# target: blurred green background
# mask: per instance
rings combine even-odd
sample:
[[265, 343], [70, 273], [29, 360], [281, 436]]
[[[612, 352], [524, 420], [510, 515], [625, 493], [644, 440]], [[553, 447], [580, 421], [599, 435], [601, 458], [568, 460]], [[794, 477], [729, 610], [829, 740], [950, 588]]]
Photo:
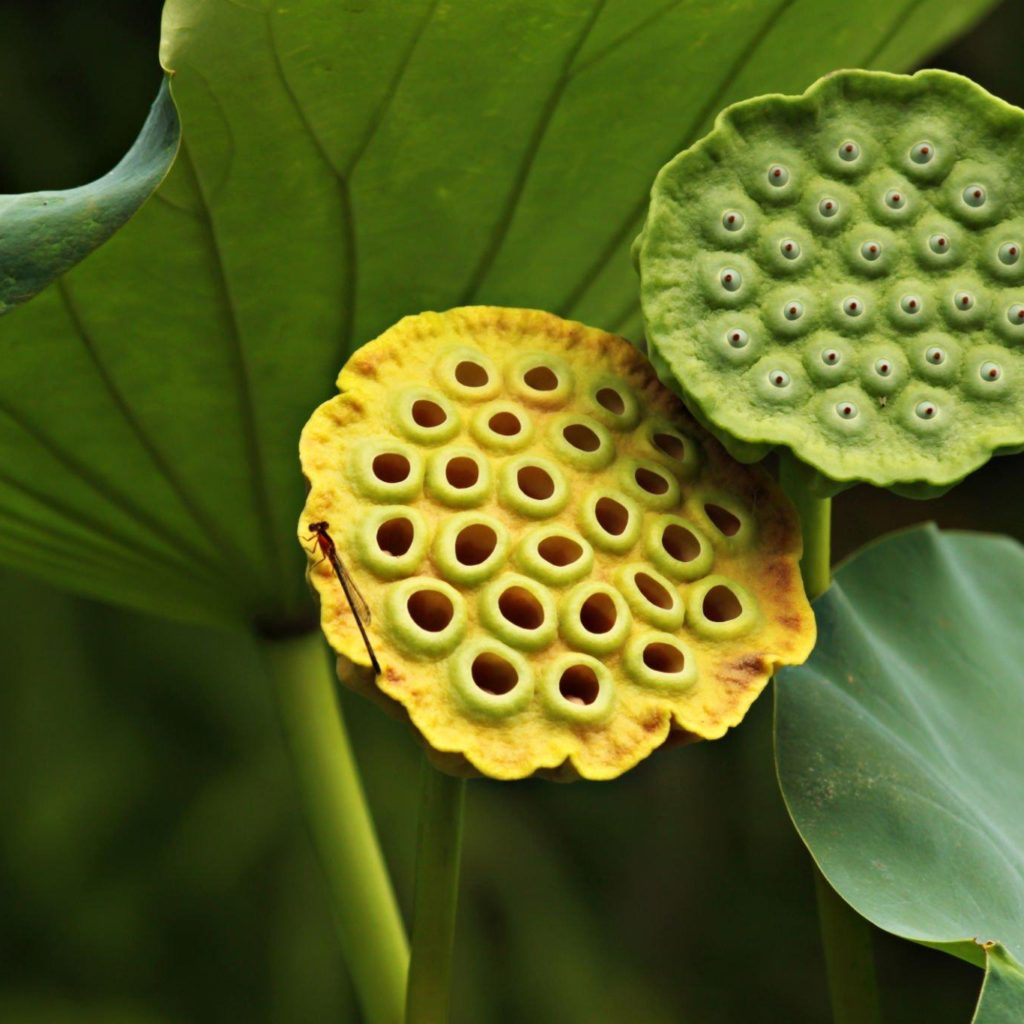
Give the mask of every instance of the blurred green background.
[[[289, 773], [256, 652], [245, 637], [181, 628], [66, 596], [12, 574], [0, 574], [0, 1017], [2, 1024], [359, 1021], [336, 945], [317, 866], [294, 804]], [[812, 1023], [829, 1017], [810, 872], [775, 788], [770, 741], [771, 699], [766, 694], [741, 728], [723, 741], [660, 754], [613, 784], [474, 783], [470, 786], [453, 1015], [455, 1022]], [[157, 88], [158, 0], [37, 0], [0, 6], [0, 192], [69, 187], [105, 173], [131, 144]], [[938, 502], [918, 503], [860, 489], [836, 501], [836, 553], [840, 556], [892, 527], [931, 518], [943, 525], [1013, 533], [1024, 539], [1024, 456], [999, 459]], [[347, 693], [343, 698], [388, 857], [405, 907], [409, 907], [420, 753], [403, 729]], [[876, 946], [889, 1021], [967, 1024], [981, 973], [955, 960], [878, 933]], [[1011, 102], [1024, 104], [1024, 75], [1018, 54], [1024, 10], [1008, 1], [956, 45], [927, 63], [969, 75]]]

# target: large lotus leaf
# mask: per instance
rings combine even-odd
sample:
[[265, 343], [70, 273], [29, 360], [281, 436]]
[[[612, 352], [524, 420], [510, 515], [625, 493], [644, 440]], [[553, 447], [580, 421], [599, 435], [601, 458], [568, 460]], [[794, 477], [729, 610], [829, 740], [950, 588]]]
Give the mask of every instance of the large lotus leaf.
[[944, 533], [931, 526], [890, 537], [862, 552], [837, 572], [833, 587], [815, 603], [820, 643], [806, 666], [781, 672], [777, 687], [776, 724], [777, 767], [784, 797], [801, 836], [831, 884], [859, 913], [888, 931], [983, 964], [988, 942], [999, 942], [1006, 951], [987, 949], [990, 971], [977, 1022], [1024, 1020], [1024, 980], [1009, 958], [1024, 961], [1024, 743], [1024, 633], [1020, 628], [1024, 602], [1024, 547], [1007, 538], [964, 533]]
[[183, 146], [166, 182], [123, 231], [49, 289], [0, 320], [0, 560], [53, 580], [152, 611], [213, 622], [258, 617], [280, 627], [304, 602], [301, 563], [290, 538], [303, 491], [295, 459], [296, 439], [309, 410], [328, 396], [336, 368], [355, 347], [406, 313], [476, 301], [548, 308], [608, 326], [635, 324], [636, 294], [627, 254], [656, 168], [700, 135], [721, 105], [765, 90], [797, 90], [838, 65], [905, 67], [988, 9], [991, 0], [924, 0], [897, 12], [888, 1], [804, 0], [709, 2], [530, 0], [514, 4], [419, 0], [398, 4], [169, 0], [164, 11], [161, 55], [182, 122]]

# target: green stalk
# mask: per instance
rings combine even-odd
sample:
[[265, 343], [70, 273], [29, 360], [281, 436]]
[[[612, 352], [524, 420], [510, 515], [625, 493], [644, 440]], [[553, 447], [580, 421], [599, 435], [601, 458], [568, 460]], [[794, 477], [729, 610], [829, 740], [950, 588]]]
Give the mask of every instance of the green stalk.
[[804, 550], [800, 566], [805, 588], [809, 599], [813, 601], [827, 590], [831, 582], [831, 499], [814, 497], [809, 491], [807, 481], [807, 470], [788, 454], [784, 454], [780, 461], [780, 484], [798, 511], [802, 528]]
[[[881, 1017], [871, 938], [871, 925], [838, 895], [815, 865], [814, 869], [817, 904], [834, 1024], [880, 1024]], [[780, 483], [800, 514], [804, 545], [801, 571], [808, 597], [813, 600], [825, 592], [831, 583], [831, 499], [814, 497], [809, 491], [807, 470], [788, 454], [783, 454], [780, 464]]]
[[405, 1024], [443, 1024], [448, 1018], [451, 968], [457, 905], [465, 782], [436, 770], [426, 759], [424, 764], [417, 858], [412, 945]]
[[308, 824], [328, 885], [342, 950], [367, 1024], [401, 1024], [408, 963], [407, 939], [355, 763], [337, 698], [335, 678], [319, 633], [286, 640], [265, 641], [264, 651]]

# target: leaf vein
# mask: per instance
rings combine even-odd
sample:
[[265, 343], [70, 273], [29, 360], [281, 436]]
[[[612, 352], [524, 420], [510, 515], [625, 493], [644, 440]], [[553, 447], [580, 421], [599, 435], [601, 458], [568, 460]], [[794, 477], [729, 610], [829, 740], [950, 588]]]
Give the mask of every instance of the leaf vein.
[[561, 71], [534, 127], [505, 203], [479, 261], [464, 290], [461, 300], [463, 305], [473, 301], [477, 292], [493, 266], [508, 235], [538, 153], [563, 96], [570, 82], [572, 65], [600, 17], [608, 0], [597, 0], [586, 20], [578, 37], [568, 52]]
[[180, 152], [194, 177], [201, 212], [200, 221], [204, 228], [217, 272], [217, 285], [223, 297], [230, 329], [227, 333], [230, 363], [235, 380], [240, 413], [242, 436], [250, 469], [251, 493], [255, 512], [263, 537], [284, 592], [289, 590], [283, 552], [274, 525], [256, 418], [255, 403], [236, 302], [230, 286], [221, 246], [211, 208], [186, 140], [183, 135]]
[[[149, 528], [154, 534], [171, 543], [171, 550], [164, 550], [127, 537], [120, 538], [119, 542], [132, 551], [147, 551], [152, 559], [172, 567], [177, 571], [184, 569], [192, 576], [210, 582], [210, 570], [205, 562], [177, 557], [182, 546], [178, 537], [157, 520], [145, 509], [137, 505], [84, 465], [75, 459], [6, 402], [0, 401], [0, 411], [12, 424], [70, 472], [113, 506]], [[41, 492], [5, 474], [0, 475], [0, 480], [10, 488], [18, 490], [35, 501], [60, 512], [70, 522], [92, 523], [91, 518], [52, 495]], [[98, 531], [112, 538], [119, 536], [107, 522], [94, 526]]]
[[222, 558], [231, 551], [232, 563], [248, 568], [244, 557], [231, 540], [203, 510], [189, 493], [173, 468], [157, 447], [114, 380], [108, 368], [102, 359], [94, 340], [85, 327], [80, 311], [74, 301], [65, 277], [55, 283], [73, 329], [92, 363], [109, 398], [125, 422], [128, 428], [153, 464], [158, 474], [163, 477], [205, 537], [216, 542], [205, 551], [182, 538], [178, 542], [187, 547], [200, 563], [210, 558], [211, 553]]
[[[675, 155], [693, 144], [706, 122], [721, 105], [725, 96], [737, 80], [745, 65], [762, 45], [787, 10], [795, 4], [796, 0], [781, 0], [777, 5], [756, 29], [733, 63], [729, 66], [718, 85], [698, 112], [680, 144], [674, 147], [661, 164], [665, 163]], [[623, 243], [636, 227], [636, 222], [641, 218], [648, 203], [648, 196], [644, 195], [631, 209], [621, 225], [613, 234], [592, 265], [558, 308], [561, 316], [568, 316], [594, 283], [614, 256], [619, 253]]]
[[631, 39], [638, 35], [676, 8], [681, 6], [686, 0], [670, 0], [665, 5], [654, 11], [631, 28], [613, 40], [586, 60], [577, 64], [571, 69], [570, 77], [575, 78], [604, 59]]
[[860, 66], [866, 69], [871, 67], [920, 7], [924, 4], [927, 0], [910, 0], [907, 4], [898, 14], [889, 28], [873, 46], [861, 63]]

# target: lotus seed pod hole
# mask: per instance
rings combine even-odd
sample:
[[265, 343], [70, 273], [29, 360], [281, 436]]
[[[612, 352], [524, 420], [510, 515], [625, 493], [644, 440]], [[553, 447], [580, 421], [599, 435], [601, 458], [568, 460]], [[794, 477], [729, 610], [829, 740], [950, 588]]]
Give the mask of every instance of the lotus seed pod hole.
[[479, 364], [471, 361], [463, 360], [456, 365], [455, 372], [456, 380], [465, 387], [474, 388], [481, 388], [486, 386], [490, 381], [487, 370]]
[[507, 660], [494, 652], [483, 652], [473, 660], [471, 671], [473, 682], [480, 690], [491, 695], [500, 696], [510, 693], [519, 681], [518, 670]]
[[588, 452], [596, 451], [600, 446], [600, 439], [592, 429], [584, 424], [575, 423], [564, 427], [562, 433], [568, 443], [581, 451]]
[[684, 441], [676, 435], [661, 432], [655, 434], [653, 438], [654, 443], [658, 449], [670, 458], [680, 461], [684, 459], [687, 453]]
[[[337, 652], [341, 679], [393, 709], [398, 704], [422, 740], [469, 770], [496, 777], [612, 778], [664, 744], [671, 721], [691, 735], [716, 737], [737, 722], [778, 664], [804, 658], [813, 638], [813, 621], [798, 578], [799, 529], [792, 510], [765, 472], [734, 463], [663, 384], [642, 354], [621, 338], [537, 312], [473, 307], [408, 318], [355, 353], [339, 378], [340, 393], [315, 413], [302, 439], [303, 469], [311, 483], [303, 522], [328, 521], [340, 557], [372, 614], [362, 624], [382, 671], [372, 675], [353, 611], [333, 574], [309, 574], [320, 599], [323, 630]], [[688, 600], [715, 569], [742, 584], [750, 612], [729, 635], [713, 633], [720, 597], [700, 598], [691, 629]], [[751, 231], [758, 216], [742, 196], [717, 206], [715, 230]], [[730, 687], [735, 661], [747, 656], [760, 667], [739, 698]], [[750, 344], [746, 317], [715, 326], [719, 340], [729, 331]], [[781, 237], [808, 251], [796, 225]]]
[[474, 458], [463, 456], [457, 456], [448, 461], [445, 468], [445, 477], [451, 486], [458, 489], [465, 489], [474, 486], [480, 478], [480, 467]]
[[739, 600], [733, 591], [723, 585], [716, 585], [709, 590], [703, 599], [703, 608], [705, 617], [712, 622], [726, 622], [738, 618], [742, 612], [742, 607]]
[[617, 613], [614, 603], [608, 595], [603, 593], [598, 593], [592, 595], [585, 600], [580, 610], [580, 623], [587, 632], [601, 634], [609, 632], [616, 623]]
[[496, 413], [489, 418], [488, 425], [492, 431], [505, 437], [513, 437], [522, 432], [522, 423], [519, 417], [514, 413], [503, 411]]
[[413, 419], [418, 425], [429, 428], [441, 426], [447, 420], [447, 416], [443, 409], [436, 403], [428, 400], [418, 400], [413, 404], [412, 411]]
[[405, 554], [411, 547], [414, 536], [414, 528], [409, 518], [397, 517], [386, 521], [379, 526], [376, 533], [377, 544], [381, 552], [397, 557]]
[[448, 596], [437, 590], [416, 590], [408, 597], [407, 606], [410, 618], [421, 628], [429, 632], [441, 632], [451, 623], [454, 613], [453, 603]]
[[616, 416], [622, 416], [625, 410], [625, 404], [620, 393], [611, 388], [606, 387], [600, 389], [597, 393], [597, 400], [601, 406]]
[[665, 476], [658, 472], [647, 468], [642, 467], [635, 470], [634, 477], [640, 489], [654, 495], [661, 495], [667, 493], [669, 489], [669, 482]]
[[501, 613], [508, 621], [522, 629], [531, 630], [538, 629], [544, 622], [544, 611], [542, 606], [535, 596], [527, 590], [521, 587], [512, 587], [502, 592], [498, 600], [498, 606]]
[[569, 703], [580, 706], [585, 706], [594, 704], [598, 697], [600, 688], [598, 679], [594, 670], [588, 665], [579, 664], [571, 666], [563, 671], [559, 679], [559, 692], [564, 700]]
[[642, 656], [644, 664], [654, 671], [669, 674], [674, 674], [682, 671], [685, 666], [685, 656], [679, 648], [671, 644], [660, 642], [646, 644]]
[[558, 376], [547, 366], [538, 366], [527, 371], [524, 375], [524, 380], [528, 387], [534, 390], [543, 392], [555, 390], [558, 386]]
[[605, 496], [596, 501], [595, 514], [598, 522], [602, 529], [612, 536], [620, 536], [625, 533], [630, 521], [630, 514], [628, 509], [620, 502], [612, 498]]
[[673, 606], [672, 596], [668, 589], [647, 573], [638, 571], [634, 578], [636, 586], [644, 598], [656, 607], [667, 610]]
[[694, 533], [683, 526], [676, 524], [669, 524], [662, 533], [662, 544], [666, 553], [672, 558], [680, 562], [690, 562], [694, 560], [701, 554], [702, 546]]
[[583, 554], [583, 548], [575, 539], [562, 535], [548, 536], [539, 543], [537, 549], [542, 559], [554, 566], [563, 567], [571, 565], [579, 560]]
[[739, 517], [729, 510], [715, 503], [708, 503], [704, 505], [704, 509], [710, 520], [723, 536], [732, 537], [739, 533], [742, 523]]
[[498, 539], [495, 530], [486, 524], [475, 523], [467, 526], [460, 530], [455, 541], [455, 557], [462, 565], [473, 566], [481, 564], [489, 558], [496, 548]]

